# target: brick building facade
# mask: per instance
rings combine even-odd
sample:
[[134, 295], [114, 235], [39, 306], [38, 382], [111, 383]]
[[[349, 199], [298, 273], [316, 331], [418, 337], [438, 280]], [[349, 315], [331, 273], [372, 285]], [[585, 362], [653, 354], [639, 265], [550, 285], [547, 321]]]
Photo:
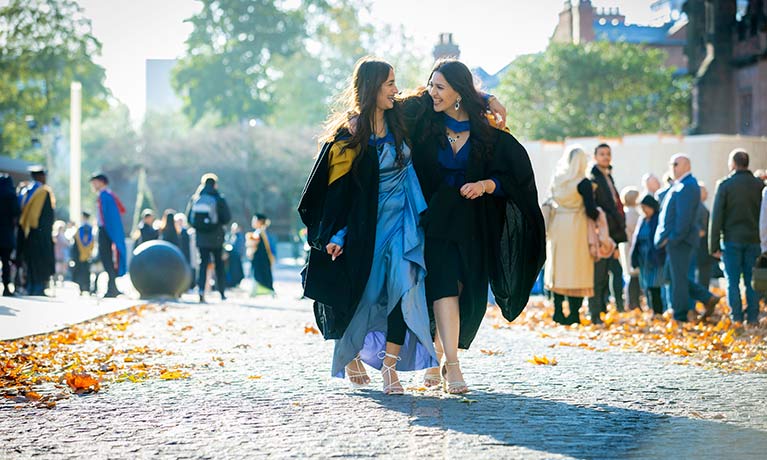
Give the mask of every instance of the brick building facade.
[[559, 21], [551, 37], [551, 42], [580, 44], [596, 41], [623, 42], [641, 44], [646, 46], [660, 49], [666, 52], [668, 56], [666, 63], [670, 67], [677, 69], [679, 73], [684, 73], [687, 68], [687, 57], [684, 52], [687, 35], [686, 27], [688, 22], [683, 19], [675, 21], [671, 20], [660, 26], [648, 26], [625, 23], [625, 16], [620, 13], [620, 8], [595, 8], [589, 0], [567, 0], [564, 4], [564, 8], [559, 14]]
[[751, 0], [740, 2], [733, 0], [687, 0], [683, 8], [689, 19], [687, 55], [690, 63], [690, 72], [695, 78], [692, 109], [692, 132], [699, 134], [722, 133], [767, 136], [767, 3], [763, 0]]

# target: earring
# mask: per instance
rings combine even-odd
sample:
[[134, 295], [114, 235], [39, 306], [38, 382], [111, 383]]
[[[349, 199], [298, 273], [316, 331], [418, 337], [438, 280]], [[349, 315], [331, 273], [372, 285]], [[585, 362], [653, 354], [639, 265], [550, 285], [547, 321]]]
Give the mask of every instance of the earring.
[[458, 111], [460, 109], [460, 105], [461, 99], [462, 98], [458, 97], [454, 106], [455, 110]]

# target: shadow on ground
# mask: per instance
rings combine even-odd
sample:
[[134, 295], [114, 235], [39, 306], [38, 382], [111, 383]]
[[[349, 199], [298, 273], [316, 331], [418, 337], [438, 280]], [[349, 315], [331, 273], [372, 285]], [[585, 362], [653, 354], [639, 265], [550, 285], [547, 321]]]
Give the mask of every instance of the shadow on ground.
[[20, 311], [20, 310], [10, 307], [2, 305], [0, 305], [0, 316], [16, 316], [16, 313]]
[[359, 393], [359, 397], [373, 400], [387, 409], [412, 414], [411, 425], [429, 427], [487, 437], [479, 443], [497, 445], [520, 446], [540, 452], [565, 455], [577, 458], [722, 458], [740, 459], [763, 458], [767, 449], [767, 433], [757, 430], [719, 421], [671, 416], [645, 411], [621, 408], [608, 405], [584, 406], [508, 393], [473, 391], [465, 397], [433, 398], [417, 396], [390, 397], [378, 392]]

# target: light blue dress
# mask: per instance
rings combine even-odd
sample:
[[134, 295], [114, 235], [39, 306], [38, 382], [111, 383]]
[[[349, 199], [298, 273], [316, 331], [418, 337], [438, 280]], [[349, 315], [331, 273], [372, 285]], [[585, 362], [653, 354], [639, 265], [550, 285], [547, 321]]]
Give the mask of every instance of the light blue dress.
[[336, 341], [332, 366], [332, 376], [343, 378], [345, 374], [345, 366], [359, 353], [362, 361], [380, 370], [382, 362], [378, 354], [385, 349], [387, 325], [387, 318], [400, 300], [403, 316], [408, 329], [400, 354], [401, 361], [397, 365], [398, 371], [409, 371], [438, 366], [432, 340], [425, 294], [424, 232], [419, 223], [420, 215], [427, 207], [411, 160], [410, 149], [404, 144], [405, 167], [399, 167], [395, 164], [396, 152], [391, 134], [375, 141], [379, 163], [378, 206], [374, 254], [369, 278], [356, 311], [342, 338]]

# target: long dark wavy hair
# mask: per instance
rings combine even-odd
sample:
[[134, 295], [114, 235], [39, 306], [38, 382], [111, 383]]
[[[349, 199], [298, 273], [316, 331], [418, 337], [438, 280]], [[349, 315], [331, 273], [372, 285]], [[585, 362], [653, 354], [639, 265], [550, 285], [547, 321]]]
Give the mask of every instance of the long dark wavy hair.
[[[355, 173], [358, 161], [367, 150], [368, 142], [373, 131], [373, 125], [376, 108], [377, 95], [382, 85], [388, 80], [389, 72], [394, 68], [385, 61], [370, 57], [363, 57], [356, 63], [350, 84], [345, 91], [341, 93], [336, 103], [337, 107], [326, 122], [323, 135], [319, 138], [321, 142], [333, 142], [340, 133], [348, 132], [350, 136], [347, 148], [354, 148], [361, 147], [360, 153], [353, 162], [352, 169]], [[402, 167], [404, 163], [404, 155], [402, 151], [403, 143], [408, 142], [407, 135], [399, 103], [395, 102], [394, 108], [384, 111], [384, 119], [395, 140], [396, 160], [397, 165]], [[354, 129], [350, 129], [351, 123], [355, 123]]]
[[[448, 58], [438, 60], [433, 67], [428, 80], [429, 85], [435, 72], [439, 72], [456, 92], [461, 96], [461, 105], [469, 116], [471, 137], [477, 144], [478, 150], [484, 158], [489, 158], [492, 152], [492, 137], [493, 129], [489, 124], [486, 117], [485, 103], [474, 83], [473, 75], [466, 65], [455, 59]], [[441, 147], [447, 147], [445, 132], [444, 116], [440, 113], [434, 111], [431, 98], [428, 94], [428, 87], [419, 91], [420, 97], [427, 99], [428, 103], [421, 104], [423, 113], [419, 114], [425, 121], [419, 140], [421, 142], [433, 137], [438, 139]]]

